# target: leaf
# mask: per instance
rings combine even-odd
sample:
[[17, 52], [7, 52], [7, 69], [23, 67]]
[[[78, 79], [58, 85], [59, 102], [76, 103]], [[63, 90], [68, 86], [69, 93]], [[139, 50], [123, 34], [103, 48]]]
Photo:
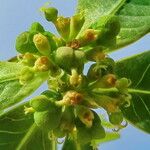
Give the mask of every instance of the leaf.
[[48, 139], [48, 135], [37, 127], [34, 123], [33, 116], [32, 114], [25, 115], [24, 112], [24, 105], [27, 106], [28, 106], [27, 102], [25, 103], [20, 105], [10, 111], [4, 115], [0, 117], [0, 149], [3, 150], [31, 150], [29, 149], [36, 150], [47, 150], [47, 149], [51, 150], [52, 145], [51, 144], [50, 140]]
[[98, 23], [100, 27], [100, 29], [102, 29], [109, 19], [114, 15], [119, 19], [121, 25], [121, 29], [119, 35], [117, 36], [116, 45], [112, 47], [110, 47], [109, 51], [112, 51], [113, 49], [117, 49], [124, 46], [129, 44], [137, 40], [146, 34], [150, 31], [150, 1], [148, 0], [99, 0], [95, 0], [91, 2], [91, 0], [78, 0], [78, 12], [84, 12], [85, 16], [85, 22], [83, 26], [82, 31], [83, 31], [88, 28], [90, 28], [92, 24]]
[[102, 143], [109, 142], [113, 140], [116, 140], [120, 138], [120, 134], [116, 132], [106, 132], [106, 134], [105, 138], [101, 139], [95, 140], [92, 141], [92, 145], [98, 145]]
[[24, 66], [18, 63], [10, 62], [0, 62], [0, 108], [1, 114], [4, 109], [9, 107], [18, 102], [22, 100], [26, 97], [30, 95], [33, 92], [45, 81], [47, 77], [47, 73], [36, 73], [34, 77], [31, 81], [27, 82], [27, 84], [23, 85], [22, 86], [19, 82], [19, 75], [20, 71]]
[[126, 108], [122, 109], [124, 115], [127, 119], [130, 122], [137, 127], [148, 133], [150, 133], [150, 51], [147, 51], [140, 54], [129, 57], [118, 62], [117, 61], [116, 68], [116, 73], [120, 78], [123, 77], [129, 78], [132, 82], [132, 84], [129, 88], [129, 92], [132, 96], [131, 106]]

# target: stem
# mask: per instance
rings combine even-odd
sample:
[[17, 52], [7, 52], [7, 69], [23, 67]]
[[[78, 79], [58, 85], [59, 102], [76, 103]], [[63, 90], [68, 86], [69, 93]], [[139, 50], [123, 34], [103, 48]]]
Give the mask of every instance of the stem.
[[52, 150], [57, 150], [57, 145], [55, 140], [53, 140], [51, 141], [52, 145]]
[[113, 92], [117, 93], [118, 91], [118, 89], [114, 88], [108, 88], [110, 89], [105, 88], [107, 89], [103, 88], [98, 88], [94, 89], [91, 91], [97, 94], [106, 94], [112, 92]]
[[67, 100], [59, 100], [61, 101], [57, 101], [55, 102], [56, 106], [61, 106], [59, 107], [69, 104], [65, 101]]
[[80, 143], [79, 145], [76, 141], [76, 146], [77, 150], [81, 150], [81, 148]]
[[53, 133], [54, 132], [49, 132], [48, 135], [51, 145], [51, 146], [50, 150], [57, 150], [56, 138]]

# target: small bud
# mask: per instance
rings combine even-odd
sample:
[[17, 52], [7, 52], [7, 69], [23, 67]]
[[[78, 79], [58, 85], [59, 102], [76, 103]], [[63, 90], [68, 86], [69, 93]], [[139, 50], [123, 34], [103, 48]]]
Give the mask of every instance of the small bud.
[[78, 72], [81, 73], [82, 73], [84, 67], [85, 57], [85, 53], [83, 51], [75, 50], [74, 52], [74, 56], [73, 67], [76, 68], [77, 68]]
[[40, 57], [35, 61], [34, 69], [37, 71], [47, 71], [53, 68], [53, 64], [52, 63], [49, 59], [48, 57], [44, 56]]
[[35, 111], [32, 107], [28, 107], [24, 106], [24, 112], [26, 116], [27, 114], [35, 112]]
[[21, 85], [23, 85], [27, 83], [27, 82], [32, 80], [34, 76], [34, 73], [32, 69], [28, 67], [26, 67], [22, 69], [19, 76], [19, 81]]
[[27, 52], [34, 53], [38, 52], [37, 51], [37, 50], [33, 42], [33, 34], [31, 34], [31, 33], [26, 31], [26, 32], [21, 33], [17, 38], [16, 41], [16, 46], [15, 44], [16, 48], [16, 49], [18, 52], [23, 54]]
[[64, 96], [62, 101], [66, 104], [64, 105], [76, 105], [80, 104], [83, 100], [83, 95], [75, 91], [68, 91]]
[[122, 78], [116, 81], [116, 85], [115, 85], [118, 90], [122, 93], [128, 93], [128, 86], [132, 83], [126, 78]]
[[[54, 39], [55, 35], [48, 31], [46, 31], [42, 33], [45, 37], [47, 37], [48, 40], [52, 51], [56, 50], [57, 46], [57, 44], [55, 40]], [[49, 55], [48, 54], [48, 56], [49, 56]]]
[[98, 61], [103, 60], [105, 59], [106, 55], [103, 51], [103, 47], [97, 46], [99, 47], [95, 47], [94, 49], [91, 49], [85, 52], [87, 60], [98, 62]]
[[32, 22], [31, 28], [30, 26], [29, 32], [37, 33], [41, 33], [45, 31], [43, 27], [40, 23], [36, 22], [34, 22], [33, 24]]
[[65, 41], [68, 41], [69, 36], [70, 32], [70, 18], [65, 18], [61, 16], [60, 18], [59, 16], [55, 22], [55, 25], [58, 32], [62, 37]]
[[52, 21], [53, 22], [57, 19], [58, 11], [56, 8], [52, 7], [47, 8], [43, 7], [42, 6], [41, 11], [44, 12], [46, 20], [51, 22]]
[[92, 111], [88, 108], [84, 106], [76, 106], [76, 113], [79, 118], [83, 124], [85, 124], [87, 128], [91, 128], [93, 123], [94, 115]]
[[115, 112], [119, 110], [120, 103], [122, 103], [120, 100], [120, 98], [111, 97], [106, 95], [100, 95], [94, 99], [97, 104], [101, 107], [102, 107], [108, 112]]
[[71, 17], [70, 26], [70, 32], [69, 39], [70, 41], [76, 38], [76, 37], [80, 31], [82, 27], [85, 20], [84, 19], [84, 15], [82, 14], [78, 14], [76, 15]]
[[28, 66], [34, 66], [34, 64], [36, 60], [36, 59], [33, 54], [29, 53], [25, 53], [23, 56], [23, 58], [22, 63]]
[[70, 47], [74, 49], [79, 49], [80, 47], [80, 41], [76, 39], [71, 40], [73, 41], [68, 42], [66, 46]]
[[77, 86], [81, 84], [82, 80], [82, 76], [78, 74], [78, 72], [74, 69], [72, 69], [70, 78], [69, 82], [70, 80], [70, 85], [75, 86]]
[[49, 131], [54, 129], [57, 128], [60, 122], [61, 116], [61, 111], [58, 109], [52, 109], [48, 111], [36, 112], [34, 114], [34, 120], [37, 126], [43, 129], [43, 130], [47, 130]]
[[45, 36], [40, 33], [39, 33], [35, 35], [34, 34], [33, 41], [34, 43], [39, 52], [44, 55], [49, 56], [51, 51], [51, 47], [49, 42], [46, 36]]
[[114, 87], [116, 83], [116, 79], [117, 80], [115, 75], [113, 74], [106, 74], [108, 75], [104, 75], [101, 80], [97, 83], [97, 87], [106, 88]]
[[79, 39], [81, 46], [89, 45], [90, 44], [96, 41], [100, 35], [101, 34], [100, 30], [88, 29], [87, 30], [86, 29], [81, 37], [79, 37]]
[[109, 119], [110, 123], [114, 124], [115, 125], [120, 125], [123, 121], [123, 115], [121, 111], [117, 112], [114, 112], [109, 114]]
[[59, 47], [56, 51], [55, 60], [58, 66], [62, 68], [63, 69], [68, 70], [66, 71], [70, 71], [72, 67], [74, 55], [74, 52], [72, 48], [68, 47]]
[[51, 101], [49, 100], [48, 99], [46, 96], [42, 95], [38, 96], [37, 96], [31, 99], [30, 102], [30, 106], [32, 106], [32, 108], [36, 111], [43, 111], [48, 110], [49, 106], [51, 105]]

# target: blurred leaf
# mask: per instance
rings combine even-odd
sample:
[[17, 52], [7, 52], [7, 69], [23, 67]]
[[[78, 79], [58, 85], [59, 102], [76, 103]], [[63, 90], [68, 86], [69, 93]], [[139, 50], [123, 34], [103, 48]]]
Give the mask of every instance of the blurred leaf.
[[21, 85], [19, 82], [19, 74], [21, 70], [24, 66], [20, 64], [12, 62], [0, 62], [0, 108], [1, 114], [3, 110], [24, 99], [24, 98], [28, 96], [33, 92], [45, 81], [47, 77], [47, 73], [36, 73], [31, 81], [30, 81], [26, 84], [25, 85]]
[[24, 105], [27, 106], [28, 106], [27, 102], [17, 107], [16, 107], [4, 115], [0, 117], [0, 149], [3, 150], [42, 150], [46, 149], [51, 150], [52, 145], [48, 137], [47, 133], [46, 133], [38, 128], [34, 123], [33, 116], [32, 114], [25, 115], [24, 112]]

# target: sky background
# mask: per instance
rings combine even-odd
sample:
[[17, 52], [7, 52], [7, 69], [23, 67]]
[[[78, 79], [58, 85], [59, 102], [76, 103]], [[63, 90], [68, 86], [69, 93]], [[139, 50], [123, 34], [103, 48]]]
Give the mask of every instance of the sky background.
[[[15, 46], [15, 39], [18, 34], [28, 29], [32, 22], [37, 21], [41, 23], [45, 28], [45, 29], [53, 32], [56, 33], [56, 31], [53, 25], [47, 22], [43, 17], [39, 10], [39, 8], [45, 4], [49, 0], [0, 0], [0, 60], [5, 60], [11, 57], [16, 55]], [[150, 144], [150, 135], [147, 134], [137, 129], [130, 125], [128, 127], [121, 131], [121, 138], [118, 140], [103, 144], [100, 146], [100, 150], [149, 150]], [[111, 54], [110, 55], [113, 59], [117, 60], [121, 58], [135, 54], [150, 49], [150, 35], [147, 35], [135, 43], [124, 48], [118, 51]], [[53, 6], [54, 6], [58, 8], [59, 12], [59, 14], [66, 16], [71, 16], [75, 10], [76, 0], [51, 0], [52, 7]], [[46, 86], [42, 86], [38, 91], [38, 92], [42, 90]], [[33, 94], [37, 94], [37, 91], [36, 93]]]

